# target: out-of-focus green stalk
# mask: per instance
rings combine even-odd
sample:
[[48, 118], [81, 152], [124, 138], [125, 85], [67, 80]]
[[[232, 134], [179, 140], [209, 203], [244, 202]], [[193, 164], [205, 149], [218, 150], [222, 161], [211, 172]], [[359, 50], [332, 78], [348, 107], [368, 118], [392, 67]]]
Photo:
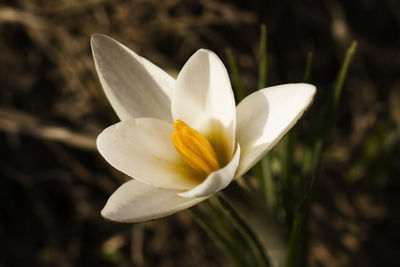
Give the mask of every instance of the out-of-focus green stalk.
[[352, 60], [356, 50], [357, 44], [358, 43], [354, 41], [348, 50], [347, 49], [346, 55], [340, 70], [335, 86], [334, 90], [333, 103], [333, 112], [336, 113], [340, 100], [344, 83], [346, 78], [349, 66]]
[[308, 182], [302, 186], [302, 190], [305, 194], [301, 202], [300, 209], [295, 216], [291, 227], [288, 246], [286, 267], [303, 267], [307, 266], [308, 244], [308, 235], [307, 237], [308, 229], [307, 224], [309, 212], [316, 185], [315, 183], [322, 157], [324, 139], [319, 137], [315, 141], [311, 153], [305, 155], [309, 155], [307, 164], [308, 166], [305, 173], [311, 178], [307, 179], [303, 175], [301, 179]]
[[[346, 54], [341, 67], [339, 71], [333, 91], [332, 97], [330, 103], [327, 108], [322, 114], [319, 121], [314, 122], [322, 127], [316, 127], [316, 131], [312, 137], [311, 153], [310, 157], [306, 157], [308, 162], [303, 163], [309, 167], [305, 170], [304, 174], [310, 178], [315, 178], [321, 158], [324, 144], [327, 133], [332, 129], [337, 113], [338, 108], [342, 93], [344, 84], [350, 64], [355, 53], [357, 45], [354, 41], [351, 46], [347, 50]], [[310, 185], [313, 183], [311, 181]]]
[[307, 194], [303, 200], [301, 205], [300, 210], [296, 215], [295, 219], [294, 219], [290, 233], [288, 247], [288, 255], [286, 265], [286, 267], [293, 267], [306, 266], [306, 259], [307, 255], [305, 255], [307, 250], [306, 245], [307, 245], [306, 240], [306, 223], [310, 207], [310, 198]]
[[237, 103], [238, 103], [246, 96], [242, 82], [240, 74], [239, 69], [232, 51], [229, 47], [226, 51], [228, 62], [232, 76], [233, 81], [233, 85], [237, 94]]
[[305, 83], [308, 83], [310, 81], [312, 70], [312, 57], [313, 55], [311, 51], [307, 53], [306, 69], [304, 74], [304, 78], [303, 79]]
[[296, 134], [293, 129], [290, 133], [286, 135], [284, 139], [281, 141], [280, 150], [280, 158], [282, 170], [281, 171], [283, 190], [283, 195], [284, 205], [286, 213], [286, 220], [289, 227], [292, 225], [293, 217], [293, 205], [295, 200], [294, 197], [294, 192], [293, 188], [294, 184], [292, 169], [293, 171], [293, 163], [294, 147], [296, 140]]
[[[275, 192], [274, 182], [272, 174], [270, 162], [272, 155], [268, 154], [263, 158], [262, 158], [255, 168], [255, 174], [258, 179], [259, 183], [260, 191], [262, 195], [266, 200], [270, 207], [274, 206], [276, 201]], [[259, 57], [260, 55], [259, 68], [258, 89], [261, 89], [267, 87], [268, 69], [268, 62], [267, 29], [265, 25], [261, 25], [260, 32], [260, 40]]]
[[198, 224], [200, 226], [208, 233], [210, 237], [214, 239], [230, 256], [230, 257], [235, 265], [239, 267], [247, 267], [248, 265], [246, 261], [243, 257], [243, 251], [238, 250], [235, 246], [234, 244], [233, 244], [217, 231], [200, 213], [195, 210], [195, 208], [191, 208], [189, 209], [188, 209], [194, 219]]
[[259, 70], [258, 89], [260, 89], [265, 88], [267, 84], [268, 72], [268, 68], [267, 47], [267, 29], [264, 23], [261, 27], [260, 34], [260, 55]]
[[308, 194], [313, 185], [314, 181], [316, 178], [319, 167], [321, 160], [324, 144], [324, 139], [322, 136], [318, 136], [312, 141], [314, 141], [311, 148], [306, 148], [304, 154], [303, 158], [303, 162], [301, 172], [301, 189], [303, 194]]
[[[307, 179], [303, 179], [302, 177], [306, 177], [306, 174], [308, 174], [312, 173], [311, 168], [312, 170], [312, 152], [306, 147], [304, 152], [303, 159], [303, 163], [301, 166], [300, 186], [300, 190], [303, 196], [307, 192], [309, 188], [308, 187]], [[307, 84], [310, 80], [312, 71], [312, 64], [313, 54], [311, 51], [307, 53], [306, 68], [304, 75], [303, 81]]]
[[259, 240], [257, 236], [253, 231], [228, 202], [224, 198], [221, 194], [217, 196], [217, 197], [221, 204], [227, 211], [235, 222], [236, 222], [238, 227], [245, 233], [252, 242], [257, 250], [259, 254], [260, 258], [259, 262], [257, 266], [271, 267], [270, 262], [266, 253], [265, 249]]
[[[282, 176], [283, 188], [284, 204], [286, 212], [286, 220], [289, 227], [292, 225], [293, 219], [294, 214], [293, 213], [295, 200], [294, 197], [294, 192], [293, 188], [294, 184], [293, 175], [293, 164], [294, 148], [297, 142], [297, 138], [296, 127], [294, 127], [285, 137], [282, 141], [280, 148], [280, 152], [282, 167]], [[312, 70], [312, 52], [309, 52], [307, 55], [306, 67], [304, 75], [303, 81], [307, 83], [310, 79]], [[305, 168], [304, 170], [310, 170], [306, 167], [310, 165], [304, 164]], [[305, 183], [302, 181], [305, 179], [301, 179], [301, 183]], [[305, 192], [304, 189], [300, 191]], [[304, 186], [301, 187], [304, 188]]]
[[315, 122], [322, 125], [314, 134], [310, 151], [312, 153], [307, 153], [306, 162], [302, 163], [308, 166], [302, 170], [304, 171], [302, 179], [306, 179], [309, 181], [306, 188], [306, 192], [301, 205], [300, 211], [296, 215], [291, 230], [289, 238], [289, 245], [287, 261], [287, 267], [307, 266], [307, 235], [306, 237], [308, 215], [315, 190], [316, 180], [323, 154], [324, 145], [327, 134], [333, 127], [341, 97], [346, 76], [352, 59], [356, 49], [357, 43], [354, 41], [347, 51], [341, 67], [334, 87], [330, 105], [319, 122]]
[[273, 202], [275, 196], [271, 196], [271, 186], [274, 186], [274, 182], [273, 180], [270, 161], [271, 161], [271, 155], [268, 153], [256, 164], [253, 170], [254, 172], [254, 176], [257, 178], [258, 182], [258, 189], [261, 195], [266, 202], [267, 202], [270, 208], [272, 204], [271, 199]]
[[263, 179], [262, 178], [263, 184], [261, 190], [262, 194], [265, 199], [267, 203], [268, 208], [271, 210], [275, 210], [276, 204], [277, 202], [275, 188], [275, 183], [272, 171], [272, 163], [271, 165], [272, 159], [271, 154], [267, 154], [260, 162], [260, 171], [263, 172], [259, 175], [262, 175]]

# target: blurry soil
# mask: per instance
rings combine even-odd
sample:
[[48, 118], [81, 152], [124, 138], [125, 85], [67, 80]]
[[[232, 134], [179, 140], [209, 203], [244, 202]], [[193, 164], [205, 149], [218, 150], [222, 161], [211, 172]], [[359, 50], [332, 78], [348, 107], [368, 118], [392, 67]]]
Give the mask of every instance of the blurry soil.
[[400, 53], [400, 2], [393, 0], [377, 0], [271, 1], [227, 1], [85, 0], [1, 0], [0, 10], [0, 266], [231, 266], [230, 262], [213, 242], [192, 220], [187, 210], [158, 221], [134, 225], [113, 223], [102, 218], [99, 213], [111, 193], [128, 178], [109, 166], [96, 151], [95, 138], [103, 128], [118, 121], [102, 91], [96, 75], [89, 44], [92, 33], [103, 33], [118, 40], [171, 73], [176, 73], [193, 52], [202, 47], [214, 50], [226, 63], [225, 50], [229, 46], [237, 57], [248, 94], [256, 89], [259, 25], [264, 22], [268, 27], [269, 85], [302, 81], [308, 52], [313, 51], [313, 68], [311, 82], [318, 87], [318, 99], [323, 99], [332, 85], [346, 50], [354, 39], [358, 42], [358, 50], [349, 74], [335, 129], [330, 137], [320, 176], [317, 197], [312, 209], [310, 266], [400, 266], [400, 200], [398, 196], [400, 189]]

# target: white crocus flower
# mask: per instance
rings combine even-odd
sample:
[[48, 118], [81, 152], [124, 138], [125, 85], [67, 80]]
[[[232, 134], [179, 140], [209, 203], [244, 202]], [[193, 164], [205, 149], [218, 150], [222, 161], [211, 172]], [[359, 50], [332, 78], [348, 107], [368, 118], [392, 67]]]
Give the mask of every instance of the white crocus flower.
[[91, 40], [92, 49], [96, 67], [102, 86], [110, 102], [121, 121], [107, 128], [98, 136], [97, 147], [101, 154], [113, 167], [134, 178], [124, 184], [113, 193], [101, 213], [105, 217], [114, 221], [129, 222], [141, 222], [166, 216], [195, 205], [223, 189], [234, 179], [242, 175], [257, 163], [285, 134], [296, 122], [311, 102], [316, 90], [314, 86], [307, 84], [289, 84], [271, 87], [260, 90], [248, 96], [236, 107], [227, 70], [219, 58], [209, 50], [201, 49], [191, 56], [175, 79], [155, 65], [109, 37], [101, 35], [94, 35]]

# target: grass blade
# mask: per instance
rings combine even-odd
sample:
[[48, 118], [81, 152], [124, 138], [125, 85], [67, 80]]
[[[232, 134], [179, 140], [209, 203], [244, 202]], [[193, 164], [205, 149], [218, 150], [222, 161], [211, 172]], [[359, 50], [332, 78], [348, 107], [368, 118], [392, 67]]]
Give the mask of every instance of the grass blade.
[[268, 69], [268, 64], [267, 66], [268, 61], [267, 54], [267, 29], [265, 25], [261, 25], [260, 36], [260, 55], [259, 70], [258, 89], [261, 89], [266, 87], [267, 83]]
[[316, 185], [315, 181], [316, 181], [323, 154], [324, 145], [326, 140], [327, 134], [333, 127], [342, 93], [344, 84], [350, 64], [355, 53], [357, 45], [354, 41], [348, 49], [337, 78], [331, 100], [330, 98], [331, 104], [325, 112], [321, 112], [320, 120], [315, 123], [322, 125], [314, 134], [309, 156], [307, 156], [307, 161], [302, 164], [307, 167], [301, 178], [308, 181], [306, 192], [301, 205], [300, 210], [297, 214], [292, 225], [289, 241], [289, 245], [287, 263], [287, 267], [298, 266], [306, 266], [307, 260], [307, 240], [306, 236], [308, 215], [310, 208]]
[[267, 203], [268, 207], [272, 210], [274, 210], [276, 206], [277, 200], [275, 188], [275, 182], [272, 171], [272, 156], [269, 152], [260, 162], [261, 168], [260, 168], [262, 173], [261, 174], [263, 178], [263, 187], [262, 189], [263, 195]]
[[333, 112], [335, 113], [338, 107], [340, 100], [344, 83], [346, 78], [349, 66], [352, 60], [356, 50], [357, 44], [358, 43], [354, 41], [348, 50], [347, 50], [345, 58], [342, 65], [335, 85], [333, 99]]
[[[269, 161], [271, 160], [271, 156], [268, 154], [256, 165], [255, 172], [257, 179], [258, 177], [260, 187], [260, 191], [262, 195], [267, 201], [268, 205], [274, 205], [275, 201], [275, 192], [274, 183], [270, 166]], [[268, 72], [267, 34], [267, 30], [266, 25], [262, 24], [260, 30], [260, 40], [259, 53], [260, 59], [259, 64], [259, 68], [258, 89], [266, 88], [267, 84]]]
[[240, 74], [239, 69], [232, 51], [229, 47], [227, 50], [226, 48], [226, 53], [233, 81], [233, 87], [234, 87], [237, 94], [236, 96], [237, 98], [237, 103], [238, 103], [246, 96], [242, 82]]
[[293, 129], [290, 133], [286, 135], [284, 139], [281, 141], [280, 150], [280, 158], [282, 170], [281, 174], [283, 187], [282, 188], [283, 192], [284, 208], [285, 206], [287, 225], [290, 227], [292, 224], [293, 219], [294, 201], [295, 201], [294, 196], [294, 182], [292, 170], [293, 170], [293, 162], [294, 148], [296, 140], [296, 135]]
[[310, 207], [310, 197], [306, 196], [303, 200], [299, 212], [297, 213], [292, 226], [289, 237], [288, 254], [287, 258], [286, 267], [306, 266], [306, 256], [304, 252], [306, 251], [306, 241], [307, 243], [305, 229], [306, 229], [305, 225], [307, 221], [308, 216]]

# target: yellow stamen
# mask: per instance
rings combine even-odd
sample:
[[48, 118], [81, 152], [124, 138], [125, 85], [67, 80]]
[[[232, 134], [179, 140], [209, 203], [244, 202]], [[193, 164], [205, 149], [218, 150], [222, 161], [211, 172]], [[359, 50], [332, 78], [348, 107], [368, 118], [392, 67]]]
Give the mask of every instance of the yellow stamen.
[[176, 132], [171, 134], [171, 140], [175, 147], [187, 164], [197, 171], [203, 172], [208, 174], [220, 168], [219, 166], [216, 154], [213, 148], [209, 142], [206, 137], [190, 127], [181, 120], [176, 120], [174, 123], [174, 128]]

